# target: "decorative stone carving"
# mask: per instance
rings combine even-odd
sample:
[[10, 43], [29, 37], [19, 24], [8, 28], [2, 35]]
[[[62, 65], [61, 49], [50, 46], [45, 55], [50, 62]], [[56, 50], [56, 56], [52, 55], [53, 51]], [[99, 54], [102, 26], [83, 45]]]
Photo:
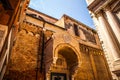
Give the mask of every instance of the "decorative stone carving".
[[71, 39], [70, 35], [65, 34], [64, 33], [63, 38], [66, 43], [70, 43]]
[[85, 53], [89, 53], [93, 55], [103, 55], [102, 51], [99, 49], [94, 48], [81, 44], [80, 45], [80, 51]]
[[40, 34], [35, 34], [35, 37], [40, 38]]
[[54, 57], [53, 60], [53, 64], [56, 64], [57, 58], [58, 57]]
[[34, 34], [32, 32], [28, 32], [29, 35], [33, 36]]

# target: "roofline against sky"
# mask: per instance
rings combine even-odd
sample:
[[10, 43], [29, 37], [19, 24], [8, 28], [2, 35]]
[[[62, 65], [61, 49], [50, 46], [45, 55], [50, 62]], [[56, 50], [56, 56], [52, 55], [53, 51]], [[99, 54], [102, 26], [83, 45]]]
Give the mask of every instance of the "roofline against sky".
[[[94, 31], [95, 33], [96, 31], [96, 30], [88, 26], [77, 20], [71, 17], [66, 14], [62, 14], [64, 15], [60, 18], [67, 17], [72, 20], [81, 25], [82, 25], [87, 28]], [[27, 8], [31, 10], [32, 10], [38, 13], [39, 15], [39, 13], [44, 15], [57, 21], [60, 19], [58, 19], [53, 17], [41, 12], [30, 7]], [[56, 24], [56, 26], [57, 26], [57, 25]]]
[[42, 14], [55, 20], [58, 21], [59, 19], [53, 17], [41, 12], [30, 7], [27, 8], [31, 10], [32, 10], [38, 13]]
[[[57, 27], [58, 28], [62, 29], [62, 30], [66, 30], [65, 28], [62, 28], [61, 26], [57, 25], [47, 21], [38, 19], [37, 17], [33, 17], [33, 16], [27, 15], [28, 16]], [[31, 23], [31, 22], [28, 21], [27, 22]], [[38, 26], [37, 24], [36, 26]], [[33, 24], [33, 23], [32, 23]], [[34, 25], [35, 25], [35, 24]]]
[[91, 30], [94, 30], [96, 33], [96, 30], [90, 27], [79, 21], [65, 14], [64, 13], [62, 17], [67, 17], [79, 24], [82, 25]]

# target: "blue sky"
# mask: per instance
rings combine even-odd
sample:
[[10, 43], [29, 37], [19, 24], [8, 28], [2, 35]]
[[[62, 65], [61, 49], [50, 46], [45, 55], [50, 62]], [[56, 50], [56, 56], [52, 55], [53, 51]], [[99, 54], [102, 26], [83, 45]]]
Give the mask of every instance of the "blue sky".
[[95, 28], [92, 20], [89, 14], [87, 9], [87, 5], [85, 0], [30, 0], [30, 4], [29, 7], [30, 7], [41, 12], [56, 18], [59, 19], [61, 18], [63, 14], [65, 14], [85, 24], [91, 27], [91, 28]]

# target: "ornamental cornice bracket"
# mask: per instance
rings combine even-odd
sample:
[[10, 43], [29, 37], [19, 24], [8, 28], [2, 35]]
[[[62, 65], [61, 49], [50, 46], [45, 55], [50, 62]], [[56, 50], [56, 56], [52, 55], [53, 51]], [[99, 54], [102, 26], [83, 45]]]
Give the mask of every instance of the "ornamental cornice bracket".
[[104, 16], [103, 15], [103, 10], [100, 10], [96, 15], [96, 17]]

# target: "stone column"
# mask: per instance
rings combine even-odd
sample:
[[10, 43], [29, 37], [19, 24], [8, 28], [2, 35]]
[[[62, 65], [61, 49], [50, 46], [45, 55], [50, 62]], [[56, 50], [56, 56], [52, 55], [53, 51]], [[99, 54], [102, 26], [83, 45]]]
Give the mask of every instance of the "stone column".
[[118, 21], [115, 17], [113, 13], [110, 11], [109, 7], [106, 7], [104, 11], [105, 11], [108, 21], [109, 25], [110, 23], [111, 28], [113, 31], [120, 45], [120, 25]]
[[108, 48], [108, 50], [110, 50], [113, 56], [115, 61], [120, 59], [119, 49], [117, 45], [116, 47], [116, 44], [111, 32], [109, 28], [109, 26], [106, 21], [102, 13], [101, 11], [98, 16], [98, 20], [100, 24], [102, 32], [104, 33], [102, 35], [104, 36], [103, 40], [104, 39], [106, 43], [105, 44], [105, 45], [109, 45]]
[[[96, 15], [93, 13], [91, 13], [91, 16], [94, 22], [94, 24], [96, 28], [96, 30], [99, 36], [100, 41], [103, 41], [104, 36], [102, 32], [101, 28]], [[100, 45], [99, 41], [96, 41], [98, 45]]]
[[[97, 15], [96, 16], [93, 12], [91, 15], [93, 20], [96, 27], [97, 32], [99, 36], [100, 42], [101, 40], [101, 45], [104, 51], [104, 53], [109, 64], [110, 62], [111, 64], [114, 59], [110, 57], [112, 56], [113, 58], [111, 51], [109, 49], [109, 45], [106, 44], [108, 44], [105, 37], [104, 33], [104, 29], [102, 28], [101, 27], [101, 26], [98, 20]], [[113, 65], [108, 65], [111, 67]]]

